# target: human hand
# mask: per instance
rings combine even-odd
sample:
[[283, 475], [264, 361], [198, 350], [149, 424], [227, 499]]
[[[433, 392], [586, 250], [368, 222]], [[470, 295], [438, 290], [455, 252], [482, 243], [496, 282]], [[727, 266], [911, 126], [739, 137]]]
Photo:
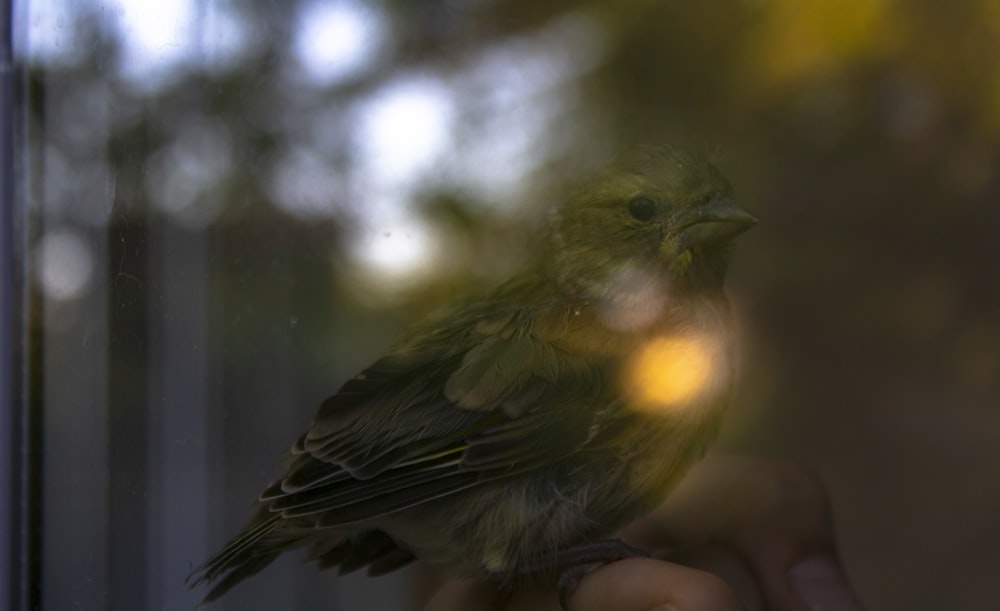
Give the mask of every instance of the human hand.
[[[829, 504], [823, 485], [798, 465], [743, 456], [712, 454], [694, 468], [661, 508], [624, 531], [621, 537], [653, 553], [653, 557], [622, 560], [602, 567], [583, 577], [568, 603], [574, 611], [675, 609], [679, 611], [803, 611], [816, 608], [825, 611], [859, 611], [863, 608], [848, 584], [837, 559]], [[495, 583], [449, 580], [438, 590], [428, 604], [425, 611], [513, 610], [536, 611], [560, 609], [554, 588], [498, 592]]]

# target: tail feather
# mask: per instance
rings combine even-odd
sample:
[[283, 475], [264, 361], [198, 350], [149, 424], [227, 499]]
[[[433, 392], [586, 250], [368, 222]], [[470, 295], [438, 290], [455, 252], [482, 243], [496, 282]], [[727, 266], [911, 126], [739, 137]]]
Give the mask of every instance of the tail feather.
[[281, 552], [273, 552], [271, 553], [250, 558], [235, 568], [213, 586], [206, 596], [202, 599], [202, 604], [211, 602], [219, 598], [240, 582], [256, 574], [270, 564]]
[[315, 529], [289, 530], [281, 514], [269, 511], [267, 507], [261, 506], [242, 532], [228, 543], [223, 549], [192, 572], [185, 582], [190, 589], [203, 585], [212, 586], [202, 603], [209, 603], [220, 597], [243, 580], [260, 572], [282, 553], [311, 541], [313, 546], [307, 560], [316, 562], [320, 569], [337, 567], [342, 574], [367, 566], [370, 575], [380, 575], [401, 567], [414, 559], [413, 554], [402, 548], [389, 536], [381, 530], [366, 530], [351, 535], [326, 531], [325, 536], [317, 540]]
[[280, 514], [272, 514], [263, 510], [257, 514], [244, 531], [232, 540], [218, 553], [192, 572], [185, 582], [189, 590], [206, 583], [214, 585], [202, 602], [206, 603], [215, 600], [241, 581], [259, 572], [269, 564], [279, 555], [294, 545], [295, 540], [275, 531], [275, 526], [280, 518]]
[[415, 559], [412, 553], [400, 547], [396, 541], [380, 530], [371, 530], [358, 533], [348, 539], [333, 545], [318, 545], [313, 548], [308, 559], [317, 563], [320, 570], [337, 567], [340, 574], [350, 573], [367, 566], [369, 575], [382, 575], [405, 565]]

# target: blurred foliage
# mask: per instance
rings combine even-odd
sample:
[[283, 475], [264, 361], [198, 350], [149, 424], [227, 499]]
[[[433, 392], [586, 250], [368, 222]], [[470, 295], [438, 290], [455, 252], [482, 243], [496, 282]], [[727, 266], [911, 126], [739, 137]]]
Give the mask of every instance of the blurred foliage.
[[[146, 227], [163, 223], [207, 238], [214, 325], [222, 334], [228, 381], [254, 371], [251, 384], [264, 384], [268, 366], [232, 364], [265, 356], [283, 341], [302, 390], [299, 407], [280, 416], [300, 426], [317, 398], [379, 350], [397, 327], [453, 294], [492, 284], [529, 255], [542, 211], [605, 159], [642, 142], [661, 142], [710, 151], [762, 223], [737, 245], [730, 286], [748, 334], [744, 389], [728, 444], [798, 458], [821, 469], [834, 491], [849, 566], [872, 609], [987, 608], [970, 575], [989, 575], [998, 562], [932, 526], [950, 507], [996, 539], [1000, 531], [974, 518], [1000, 508], [994, 483], [976, 476], [1000, 419], [1000, 287], [991, 268], [1000, 257], [1000, 69], [1000, 4], [992, 0], [767, 0], [583, 2], [515, 0], [365, 2], [381, 31], [361, 68], [323, 83], [304, 76], [292, 53], [303, 2], [199, 3], [188, 57], [146, 81], [126, 73], [130, 53], [103, 4], [82, 2], [64, 7], [74, 35], [58, 55], [32, 54], [33, 24], [27, 24], [28, 197], [35, 236], [55, 228]], [[449, 104], [440, 142], [410, 142], [405, 123], [396, 136], [417, 154], [412, 176], [404, 179], [382, 168], [394, 147], [372, 149], [365, 110], [398, 84], [416, 83]], [[401, 275], [360, 263], [357, 249], [379, 236], [376, 200], [428, 227], [436, 255]], [[213, 59], [213, 16], [223, 9], [237, 13], [245, 35], [239, 54]]]

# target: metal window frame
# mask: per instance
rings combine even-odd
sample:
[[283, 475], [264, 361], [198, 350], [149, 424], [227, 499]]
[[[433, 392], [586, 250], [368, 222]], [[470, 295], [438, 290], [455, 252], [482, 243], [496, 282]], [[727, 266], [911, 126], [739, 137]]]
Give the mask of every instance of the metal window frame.
[[16, 81], [18, 73], [13, 51], [13, 10], [11, 0], [0, 0], [0, 392], [2, 396], [0, 407], [0, 611], [28, 610], [29, 587], [27, 481], [27, 417], [25, 387], [26, 326], [25, 321], [25, 243], [23, 237], [23, 210], [17, 198], [15, 163], [15, 147], [17, 126]]

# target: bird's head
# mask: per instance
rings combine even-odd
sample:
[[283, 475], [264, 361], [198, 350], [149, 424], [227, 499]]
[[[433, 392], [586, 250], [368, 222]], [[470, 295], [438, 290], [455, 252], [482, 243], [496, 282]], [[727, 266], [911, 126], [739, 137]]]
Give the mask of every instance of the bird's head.
[[648, 147], [613, 165], [558, 209], [550, 229], [548, 260], [557, 282], [570, 290], [583, 291], [597, 298], [650, 283], [662, 284], [672, 292], [683, 291], [715, 290], [721, 287], [726, 265], [727, 246], [731, 239], [756, 224], [757, 220], [733, 201], [730, 185], [717, 169], [703, 157], [680, 152], [666, 147]]

